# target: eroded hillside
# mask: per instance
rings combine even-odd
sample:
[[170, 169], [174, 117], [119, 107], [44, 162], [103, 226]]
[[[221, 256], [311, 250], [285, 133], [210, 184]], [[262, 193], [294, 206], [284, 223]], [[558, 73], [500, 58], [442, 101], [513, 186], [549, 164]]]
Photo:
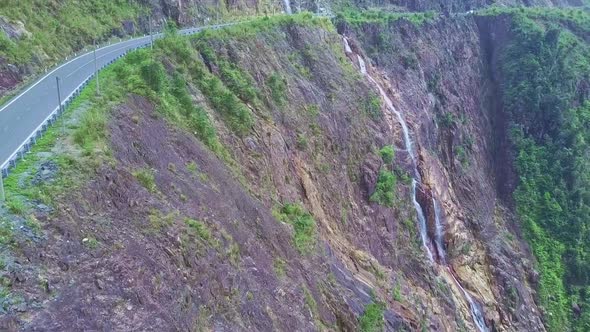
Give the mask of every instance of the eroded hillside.
[[[92, 83], [68, 110], [63, 126], [58, 124], [6, 180], [8, 199], [0, 218], [2, 283], [0, 328], [11, 330], [286, 330], [411, 330], [454, 331], [468, 330], [539, 331], [556, 323], [569, 324], [571, 311], [563, 309], [568, 322], [552, 320], [544, 306], [554, 305], [537, 290], [545, 281], [516, 221], [523, 215], [511, 195], [518, 186], [521, 169], [513, 165], [514, 153], [501, 87], [506, 73], [498, 69], [503, 47], [514, 38], [511, 15], [489, 15], [441, 17], [425, 13], [371, 17], [338, 17], [335, 22], [306, 15], [261, 19], [189, 38], [178, 36], [171, 27], [151, 50], [134, 51], [101, 74], [102, 95], [95, 97]], [[579, 302], [581, 314], [587, 311], [583, 301]]]

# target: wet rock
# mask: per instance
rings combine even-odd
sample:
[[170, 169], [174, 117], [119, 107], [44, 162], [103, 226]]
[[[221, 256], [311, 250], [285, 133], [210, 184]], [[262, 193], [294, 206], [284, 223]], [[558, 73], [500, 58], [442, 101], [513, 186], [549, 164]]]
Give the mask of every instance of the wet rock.
[[365, 161], [361, 167], [361, 187], [365, 194], [367, 198], [374, 192], [378, 176], [379, 170], [381, 166], [381, 162], [375, 155], [370, 155]]
[[572, 310], [575, 316], [578, 317], [581, 315], [582, 311], [580, 306], [576, 303], [572, 303]]
[[[18, 319], [14, 316], [4, 315], [5, 316], [0, 316], [0, 331], [7, 331], [9, 332], [18, 331], [19, 329]], [[4, 310], [0, 309], [0, 313]]]
[[104, 281], [103, 281], [97, 276], [95, 276], [94, 279], [94, 284], [96, 287], [97, 288], [101, 290], [104, 289]]
[[136, 31], [135, 23], [133, 21], [129, 20], [126, 20], [122, 22], [122, 28], [125, 34], [128, 35], [134, 35]]
[[26, 281], [26, 277], [24, 273], [21, 271], [15, 271], [13, 274], [13, 278], [15, 282], [19, 283], [23, 283]]
[[247, 137], [245, 140], [245, 143], [247, 147], [251, 150], [257, 150], [258, 148], [258, 147], [255, 140], [251, 137]]
[[531, 284], [536, 285], [538, 284], [539, 280], [539, 272], [533, 269], [531, 269], [528, 274], [528, 280]]
[[39, 184], [51, 181], [56, 177], [59, 167], [55, 162], [50, 160], [42, 163], [34, 176], [33, 180], [30, 182], [34, 185], [39, 185]]
[[37, 204], [36, 207], [37, 211], [38, 211], [45, 214], [49, 214], [53, 212], [53, 208], [41, 203], [42, 204]]

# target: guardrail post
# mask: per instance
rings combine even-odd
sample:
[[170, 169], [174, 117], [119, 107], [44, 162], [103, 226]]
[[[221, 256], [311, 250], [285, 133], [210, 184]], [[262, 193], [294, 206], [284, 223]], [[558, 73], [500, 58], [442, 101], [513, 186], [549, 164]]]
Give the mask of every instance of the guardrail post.
[[6, 199], [3, 182], [4, 172], [1, 168], [0, 171], [0, 202], [4, 202]]
[[[57, 87], [58, 99], [58, 103], [59, 101], [58, 107], [59, 109], [58, 114], [62, 114], [63, 112], [62, 104], [61, 100], [60, 85], [60, 79], [57, 75], [56, 78]], [[62, 126], [62, 134], [66, 135], [65, 134], [65, 121], [63, 121]]]
[[152, 19], [150, 14], [149, 19], [149, 28], [150, 40], [150, 44], [152, 50], [153, 48], [153, 41], [152, 24]]
[[99, 95], [100, 95], [100, 91], [99, 80], [97, 63], [96, 48], [96, 42], [94, 42], [94, 64], [96, 83], [96, 94]]

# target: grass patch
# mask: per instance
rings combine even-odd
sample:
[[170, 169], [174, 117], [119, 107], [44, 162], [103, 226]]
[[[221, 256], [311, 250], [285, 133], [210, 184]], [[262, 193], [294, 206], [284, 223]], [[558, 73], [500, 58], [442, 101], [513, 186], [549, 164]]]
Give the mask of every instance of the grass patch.
[[388, 145], [384, 147], [379, 151], [379, 154], [386, 165], [391, 165], [393, 162], [395, 155], [393, 145]]
[[274, 216], [280, 221], [292, 225], [294, 230], [293, 240], [296, 247], [301, 254], [309, 254], [315, 246], [316, 240], [316, 223], [312, 216], [299, 204], [286, 204], [278, 210], [273, 211]]
[[365, 332], [379, 332], [383, 331], [384, 327], [384, 317], [383, 317], [385, 306], [381, 303], [372, 302], [366, 306], [364, 311], [361, 317], [359, 317], [359, 325], [360, 331]]
[[211, 240], [212, 236], [210, 231], [206, 225], [203, 222], [188, 218], [186, 220], [185, 218], [185, 223], [198, 237], [207, 242]]
[[139, 169], [135, 171], [132, 173], [133, 175], [140, 184], [150, 192], [153, 193], [157, 192], [158, 189], [155, 180], [155, 172], [153, 169], [147, 168], [142, 168], [144, 169]]
[[15, 41], [8, 38], [4, 33], [0, 33], [0, 55], [12, 63], [21, 64], [29, 63], [40, 51], [48, 57], [46, 63], [56, 62], [80, 49], [85, 45], [91, 45], [94, 39], [105, 39], [113, 34], [113, 30], [121, 28], [121, 22], [128, 20], [135, 21], [136, 18], [145, 13], [144, 8], [137, 3], [122, 0], [106, 1], [95, 0], [73, 1], [61, 1], [57, 2], [49, 1], [23, 0], [3, 0], [0, 4], [0, 14], [12, 21], [22, 21], [29, 32], [30, 36]]
[[434, 22], [438, 17], [438, 13], [432, 11], [411, 13], [389, 12], [376, 9], [372, 9], [359, 11], [359, 10], [346, 9], [338, 13], [335, 19], [336, 22], [345, 22], [355, 27], [359, 27], [370, 24], [387, 25], [400, 20], [406, 21], [418, 26]]
[[276, 275], [280, 278], [284, 278], [286, 275], [286, 262], [281, 258], [275, 258], [273, 262], [273, 267]]
[[370, 93], [368, 97], [364, 99], [363, 105], [363, 109], [366, 115], [368, 115], [371, 119], [375, 120], [379, 120], [382, 116], [381, 107], [381, 101], [380, 97], [373, 93]]
[[271, 92], [270, 95], [272, 100], [276, 105], [280, 106], [284, 106], [287, 101], [287, 84], [286, 79], [277, 73], [274, 73], [267, 78], [266, 83]]

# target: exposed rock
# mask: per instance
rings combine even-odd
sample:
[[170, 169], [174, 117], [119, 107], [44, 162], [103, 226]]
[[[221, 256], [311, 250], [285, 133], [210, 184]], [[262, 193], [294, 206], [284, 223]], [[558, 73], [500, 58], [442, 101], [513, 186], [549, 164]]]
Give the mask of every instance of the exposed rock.
[[23, 23], [19, 21], [13, 22], [9, 22], [9, 20], [5, 17], [0, 16], [0, 30], [4, 32], [10, 39], [19, 40], [17, 39], [29, 38], [31, 37], [31, 33], [25, 29], [25, 27]]

